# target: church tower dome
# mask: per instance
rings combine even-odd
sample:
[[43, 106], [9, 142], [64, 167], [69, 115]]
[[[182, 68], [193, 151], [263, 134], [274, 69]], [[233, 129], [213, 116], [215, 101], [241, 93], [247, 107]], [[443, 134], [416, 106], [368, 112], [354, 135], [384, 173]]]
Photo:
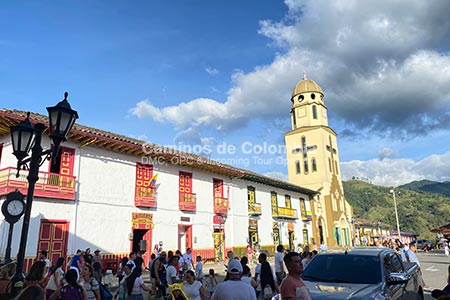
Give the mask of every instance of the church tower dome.
[[320, 86], [314, 81], [306, 78], [306, 74], [304, 72], [304, 75], [303, 80], [297, 83], [292, 93], [292, 98], [300, 94], [305, 93], [317, 92], [323, 95], [323, 92]]

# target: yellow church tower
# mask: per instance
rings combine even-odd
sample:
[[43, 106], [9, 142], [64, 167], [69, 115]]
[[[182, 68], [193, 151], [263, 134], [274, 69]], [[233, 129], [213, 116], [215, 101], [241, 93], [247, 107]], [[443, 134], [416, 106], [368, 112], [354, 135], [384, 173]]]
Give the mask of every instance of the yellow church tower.
[[328, 126], [327, 108], [324, 102], [324, 94], [320, 86], [315, 82], [306, 78], [306, 73], [303, 79], [294, 88], [291, 99], [292, 104], [291, 113], [292, 130], [285, 134], [285, 139], [288, 167], [288, 174], [289, 182], [320, 192], [311, 203], [313, 230], [313, 236], [309, 241], [303, 241], [317, 248], [320, 243], [329, 246], [350, 246], [354, 237], [352, 221], [353, 215], [353, 209], [346, 200], [344, 196], [340, 172], [339, 153], [337, 143], [337, 133]]

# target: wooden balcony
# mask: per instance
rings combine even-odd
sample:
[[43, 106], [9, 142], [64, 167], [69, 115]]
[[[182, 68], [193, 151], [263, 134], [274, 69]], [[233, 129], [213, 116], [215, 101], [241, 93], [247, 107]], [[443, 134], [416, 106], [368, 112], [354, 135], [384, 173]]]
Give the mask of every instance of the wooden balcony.
[[295, 209], [283, 207], [278, 207], [276, 211], [274, 209], [273, 212], [273, 216], [274, 218], [291, 219], [298, 219], [297, 212]]
[[[34, 197], [38, 197], [71, 200], [75, 200], [75, 195], [76, 177], [47, 172], [39, 172], [39, 178], [35, 185]], [[28, 174], [28, 170], [21, 170], [19, 177], [16, 177], [16, 168], [11, 167], [0, 170], [0, 197], [14, 191], [15, 189], [19, 189], [20, 193], [27, 194], [28, 184], [27, 178]]]
[[261, 204], [259, 203], [248, 203], [248, 214], [251, 216], [258, 216], [262, 215]]
[[214, 213], [218, 215], [227, 215], [228, 213], [228, 198], [218, 197], [214, 197]]
[[157, 204], [156, 189], [155, 187], [136, 187], [135, 198], [135, 206], [140, 207], [145, 207], [156, 208]]
[[196, 211], [196, 194], [194, 193], [179, 193], [179, 209], [182, 211]]

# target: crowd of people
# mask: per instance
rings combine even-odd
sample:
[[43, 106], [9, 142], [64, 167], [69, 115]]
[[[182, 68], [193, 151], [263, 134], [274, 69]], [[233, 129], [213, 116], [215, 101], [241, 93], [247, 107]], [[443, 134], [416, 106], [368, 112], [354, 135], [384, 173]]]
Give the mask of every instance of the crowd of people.
[[[66, 260], [62, 257], [58, 258], [52, 265], [48, 257], [48, 252], [45, 250], [40, 251], [38, 258], [31, 266], [25, 277], [23, 284], [19, 293], [14, 299], [19, 300], [64, 300], [68, 299], [73, 300], [101, 300], [100, 295], [100, 287], [102, 272], [101, 259], [100, 250], [95, 250], [94, 255], [90, 254], [89, 248], [84, 251], [79, 249], [67, 265], [67, 272], [64, 272], [63, 267]], [[10, 275], [10, 270], [4, 268], [1, 273], [0, 288], [0, 300], [7, 299], [11, 299], [12, 289], [13, 289]]]
[[[206, 275], [203, 270], [203, 261], [201, 256], [192, 257], [192, 250], [188, 247], [183, 255], [180, 251], [164, 251], [156, 245], [148, 264], [144, 266], [143, 252], [132, 252], [122, 259], [117, 270], [118, 288], [112, 298], [120, 300], [144, 300], [144, 291], [152, 299], [189, 300], [216, 300], [221, 299], [258, 300], [271, 299], [275, 295], [280, 294], [282, 300], [310, 300], [311, 296], [300, 275], [312, 259], [318, 254], [317, 250], [310, 250], [308, 245], [297, 247], [296, 251], [286, 251], [282, 245], [277, 246], [273, 267], [268, 261], [267, 253], [262, 252], [254, 253], [249, 246], [245, 249], [246, 256], [235, 257], [232, 251], [227, 252], [226, 277], [220, 283], [214, 270], [210, 268]], [[78, 250], [67, 264], [67, 272], [63, 271], [64, 258], [60, 258], [52, 265], [47, 256], [47, 251], [41, 251], [38, 259], [31, 267], [25, 278], [22, 290], [15, 299], [20, 300], [34, 299], [39, 300], [73, 300], [106, 300], [101, 296], [102, 280], [101, 256], [98, 249], [92, 255], [89, 248], [84, 251]], [[375, 242], [375, 246], [395, 249], [404, 261], [414, 262], [421, 266], [416, 254], [416, 243], [404, 244], [393, 240], [383, 244]], [[10, 278], [5, 269], [0, 274], [0, 300], [9, 298]], [[435, 290], [433, 296], [437, 299], [450, 299], [450, 266], [449, 268], [449, 285], [442, 290]], [[151, 285], [146, 285], [142, 275], [145, 270], [149, 271]], [[250, 266], [253, 261], [253, 254], [258, 262], [252, 275]]]

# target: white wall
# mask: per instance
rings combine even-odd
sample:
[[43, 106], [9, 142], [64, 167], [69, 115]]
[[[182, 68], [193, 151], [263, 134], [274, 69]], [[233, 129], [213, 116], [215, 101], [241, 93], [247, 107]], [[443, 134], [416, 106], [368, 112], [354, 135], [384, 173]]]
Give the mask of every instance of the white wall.
[[[63, 145], [75, 149], [75, 159], [74, 174], [77, 178], [76, 201], [41, 198], [34, 198], [26, 256], [35, 256], [37, 249], [39, 226], [41, 218], [66, 220], [70, 222], [69, 229], [68, 253], [72, 254], [78, 249], [92, 248], [99, 249], [104, 253], [128, 252], [130, 248], [128, 236], [131, 231], [131, 212], [144, 212], [153, 214], [154, 227], [152, 234], [152, 245], [163, 240], [165, 249], [178, 249], [178, 225], [182, 223], [180, 217], [189, 217], [191, 221], [184, 223], [193, 225], [193, 247], [198, 249], [213, 248], [213, 177], [224, 181], [224, 197], [229, 198], [229, 212], [225, 227], [226, 247], [246, 246], [248, 238], [248, 219], [247, 186], [256, 187], [256, 201], [261, 204], [262, 214], [259, 218], [259, 235], [262, 245], [273, 244], [270, 191], [277, 192], [280, 206], [285, 207], [284, 194], [290, 194], [293, 207], [297, 210], [299, 219], [292, 221], [295, 225], [295, 234], [298, 241], [302, 243], [302, 232], [304, 224], [301, 220], [299, 197], [305, 198], [307, 210], [310, 210], [308, 196], [261, 184], [250, 182], [184, 166], [165, 164], [153, 164], [154, 173], [158, 173], [157, 186], [157, 208], [138, 208], [134, 206], [136, 162], [142, 162], [140, 157], [109, 151], [93, 146], [79, 147], [79, 145], [68, 142]], [[197, 196], [197, 211], [192, 213], [178, 211], [178, 189], [179, 171], [191, 172], [193, 176], [193, 191]], [[0, 168], [15, 166], [16, 160], [7, 141], [9, 137], [3, 137], [4, 146]], [[3, 255], [6, 246], [8, 227], [4, 221], [0, 226], [0, 255]], [[12, 256], [16, 256], [22, 223], [18, 222], [15, 227]], [[283, 243], [288, 244], [287, 229], [287, 221], [281, 229]], [[48, 171], [48, 163], [44, 162], [41, 171]], [[44, 138], [44, 148], [49, 148], [49, 142]], [[306, 222], [307, 227], [311, 234], [311, 222]]]

